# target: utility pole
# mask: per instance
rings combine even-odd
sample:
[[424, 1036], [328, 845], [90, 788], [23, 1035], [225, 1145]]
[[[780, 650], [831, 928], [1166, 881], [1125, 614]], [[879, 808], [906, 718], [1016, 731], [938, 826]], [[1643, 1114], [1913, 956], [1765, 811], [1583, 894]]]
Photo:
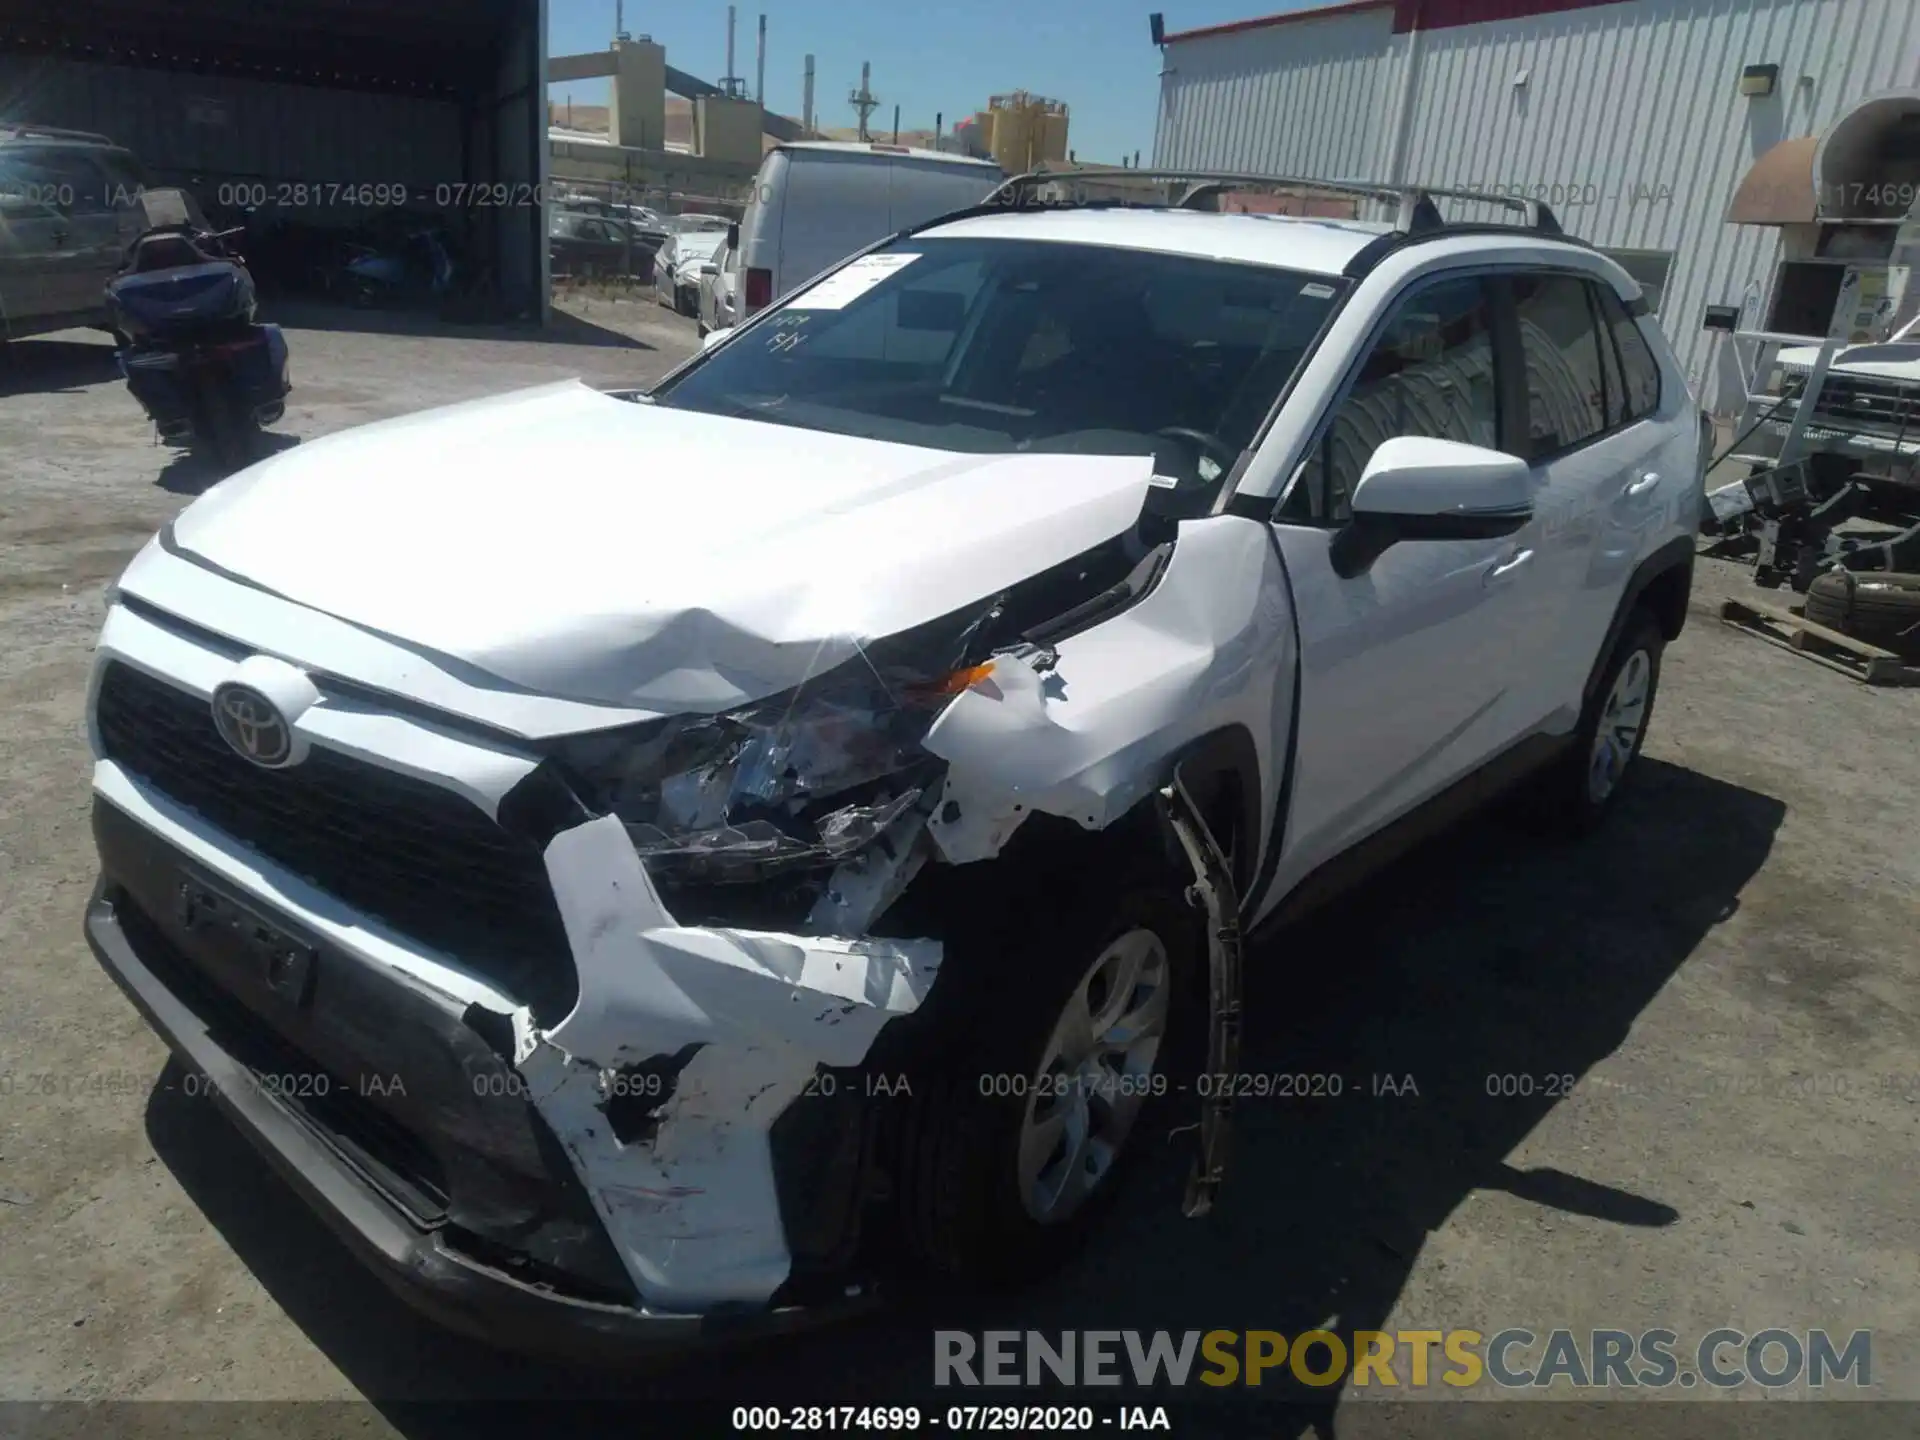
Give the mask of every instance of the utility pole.
[[814, 95], [815, 57], [809, 53], [805, 58], [803, 86], [802, 127], [805, 138], [812, 138], [814, 130]]
[[894, 108], [892, 132], [892, 144], [899, 145], [899, 126], [901, 106], [897, 103]]
[[870, 142], [869, 117], [880, 103], [870, 90], [870, 62], [863, 62], [860, 89], [849, 94], [849, 103], [858, 116], [857, 139], [863, 143]]
[[720, 84], [724, 94], [729, 98], [739, 98], [744, 87], [740, 78], [735, 75], [735, 43], [736, 7], [730, 4], [727, 8], [726, 73], [722, 78]]
[[767, 16], [763, 13], [758, 18], [758, 44], [755, 101], [764, 108], [764, 91], [766, 60]]

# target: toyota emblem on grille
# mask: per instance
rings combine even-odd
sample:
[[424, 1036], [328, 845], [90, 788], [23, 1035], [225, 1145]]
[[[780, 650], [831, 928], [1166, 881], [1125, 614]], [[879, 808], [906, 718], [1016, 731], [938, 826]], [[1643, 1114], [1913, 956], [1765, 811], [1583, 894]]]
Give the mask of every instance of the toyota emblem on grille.
[[219, 734], [241, 756], [262, 767], [275, 768], [288, 764], [293, 752], [293, 734], [287, 719], [268, 697], [252, 687], [236, 683], [225, 683], [215, 689], [211, 702], [212, 715]]

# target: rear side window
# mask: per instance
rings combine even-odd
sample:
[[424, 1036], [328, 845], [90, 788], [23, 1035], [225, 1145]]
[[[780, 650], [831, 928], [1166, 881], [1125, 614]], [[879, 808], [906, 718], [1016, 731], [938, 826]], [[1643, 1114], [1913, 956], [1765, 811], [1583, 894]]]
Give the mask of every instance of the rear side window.
[[1612, 428], [1603, 346], [1612, 346], [1596, 320], [1588, 282], [1574, 276], [1518, 274], [1511, 281], [1523, 355], [1528, 402], [1526, 459], [1541, 460], [1575, 447]]
[[1594, 285], [1593, 289], [1602, 322], [1610, 334], [1617, 354], [1622, 377], [1622, 395], [1615, 397], [1617, 423], [1625, 423], [1647, 417], [1658, 409], [1660, 401], [1660, 371], [1651, 349], [1635, 320], [1610, 286]]

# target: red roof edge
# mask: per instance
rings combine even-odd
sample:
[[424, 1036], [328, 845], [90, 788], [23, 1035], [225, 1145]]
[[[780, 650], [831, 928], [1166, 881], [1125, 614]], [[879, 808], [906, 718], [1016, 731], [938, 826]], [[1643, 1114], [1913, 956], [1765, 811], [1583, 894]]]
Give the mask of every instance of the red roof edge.
[[1573, 12], [1625, 3], [1631, 0], [1345, 0], [1343, 2], [1173, 33], [1164, 36], [1164, 44], [1210, 37], [1376, 9], [1394, 10], [1393, 33], [1402, 34], [1416, 28], [1430, 31]]
[[1393, 9], [1397, 0], [1343, 0], [1337, 3], [1164, 34], [1163, 43], [1169, 44], [1203, 38], [1226, 35], [1297, 22], [1317, 20], [1337, 15], [1377, 9]]

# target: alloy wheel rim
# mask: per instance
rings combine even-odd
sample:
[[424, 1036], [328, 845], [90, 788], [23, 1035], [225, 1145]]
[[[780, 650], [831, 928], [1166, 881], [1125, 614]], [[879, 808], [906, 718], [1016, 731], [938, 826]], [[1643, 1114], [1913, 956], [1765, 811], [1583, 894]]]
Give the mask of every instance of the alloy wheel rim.
[[1165, 1033], [1171, 992], [1170, 964], [1164, 943], [1151, 930], [1132, 929], [1111, 941], [1080, 976], [1059, 1015], [1027, 1094], [1018, 1145], [1018, 1179], [1022, 1204], [1031, 1218], [1042, 1224], [1060, 1223], [1079, 1210], [1109, 1176], [1150, 1089], [1155, 1062]]
[[1635, 650], [1618, 671], [1603, 706], [1590, 755], [1588, 775], [1588, 797], [1596, 804], [1605, 802], [1618, 785], [1636, 751], [1645, 721], [1651, 681], [1651, 658], [1646, 650]]

